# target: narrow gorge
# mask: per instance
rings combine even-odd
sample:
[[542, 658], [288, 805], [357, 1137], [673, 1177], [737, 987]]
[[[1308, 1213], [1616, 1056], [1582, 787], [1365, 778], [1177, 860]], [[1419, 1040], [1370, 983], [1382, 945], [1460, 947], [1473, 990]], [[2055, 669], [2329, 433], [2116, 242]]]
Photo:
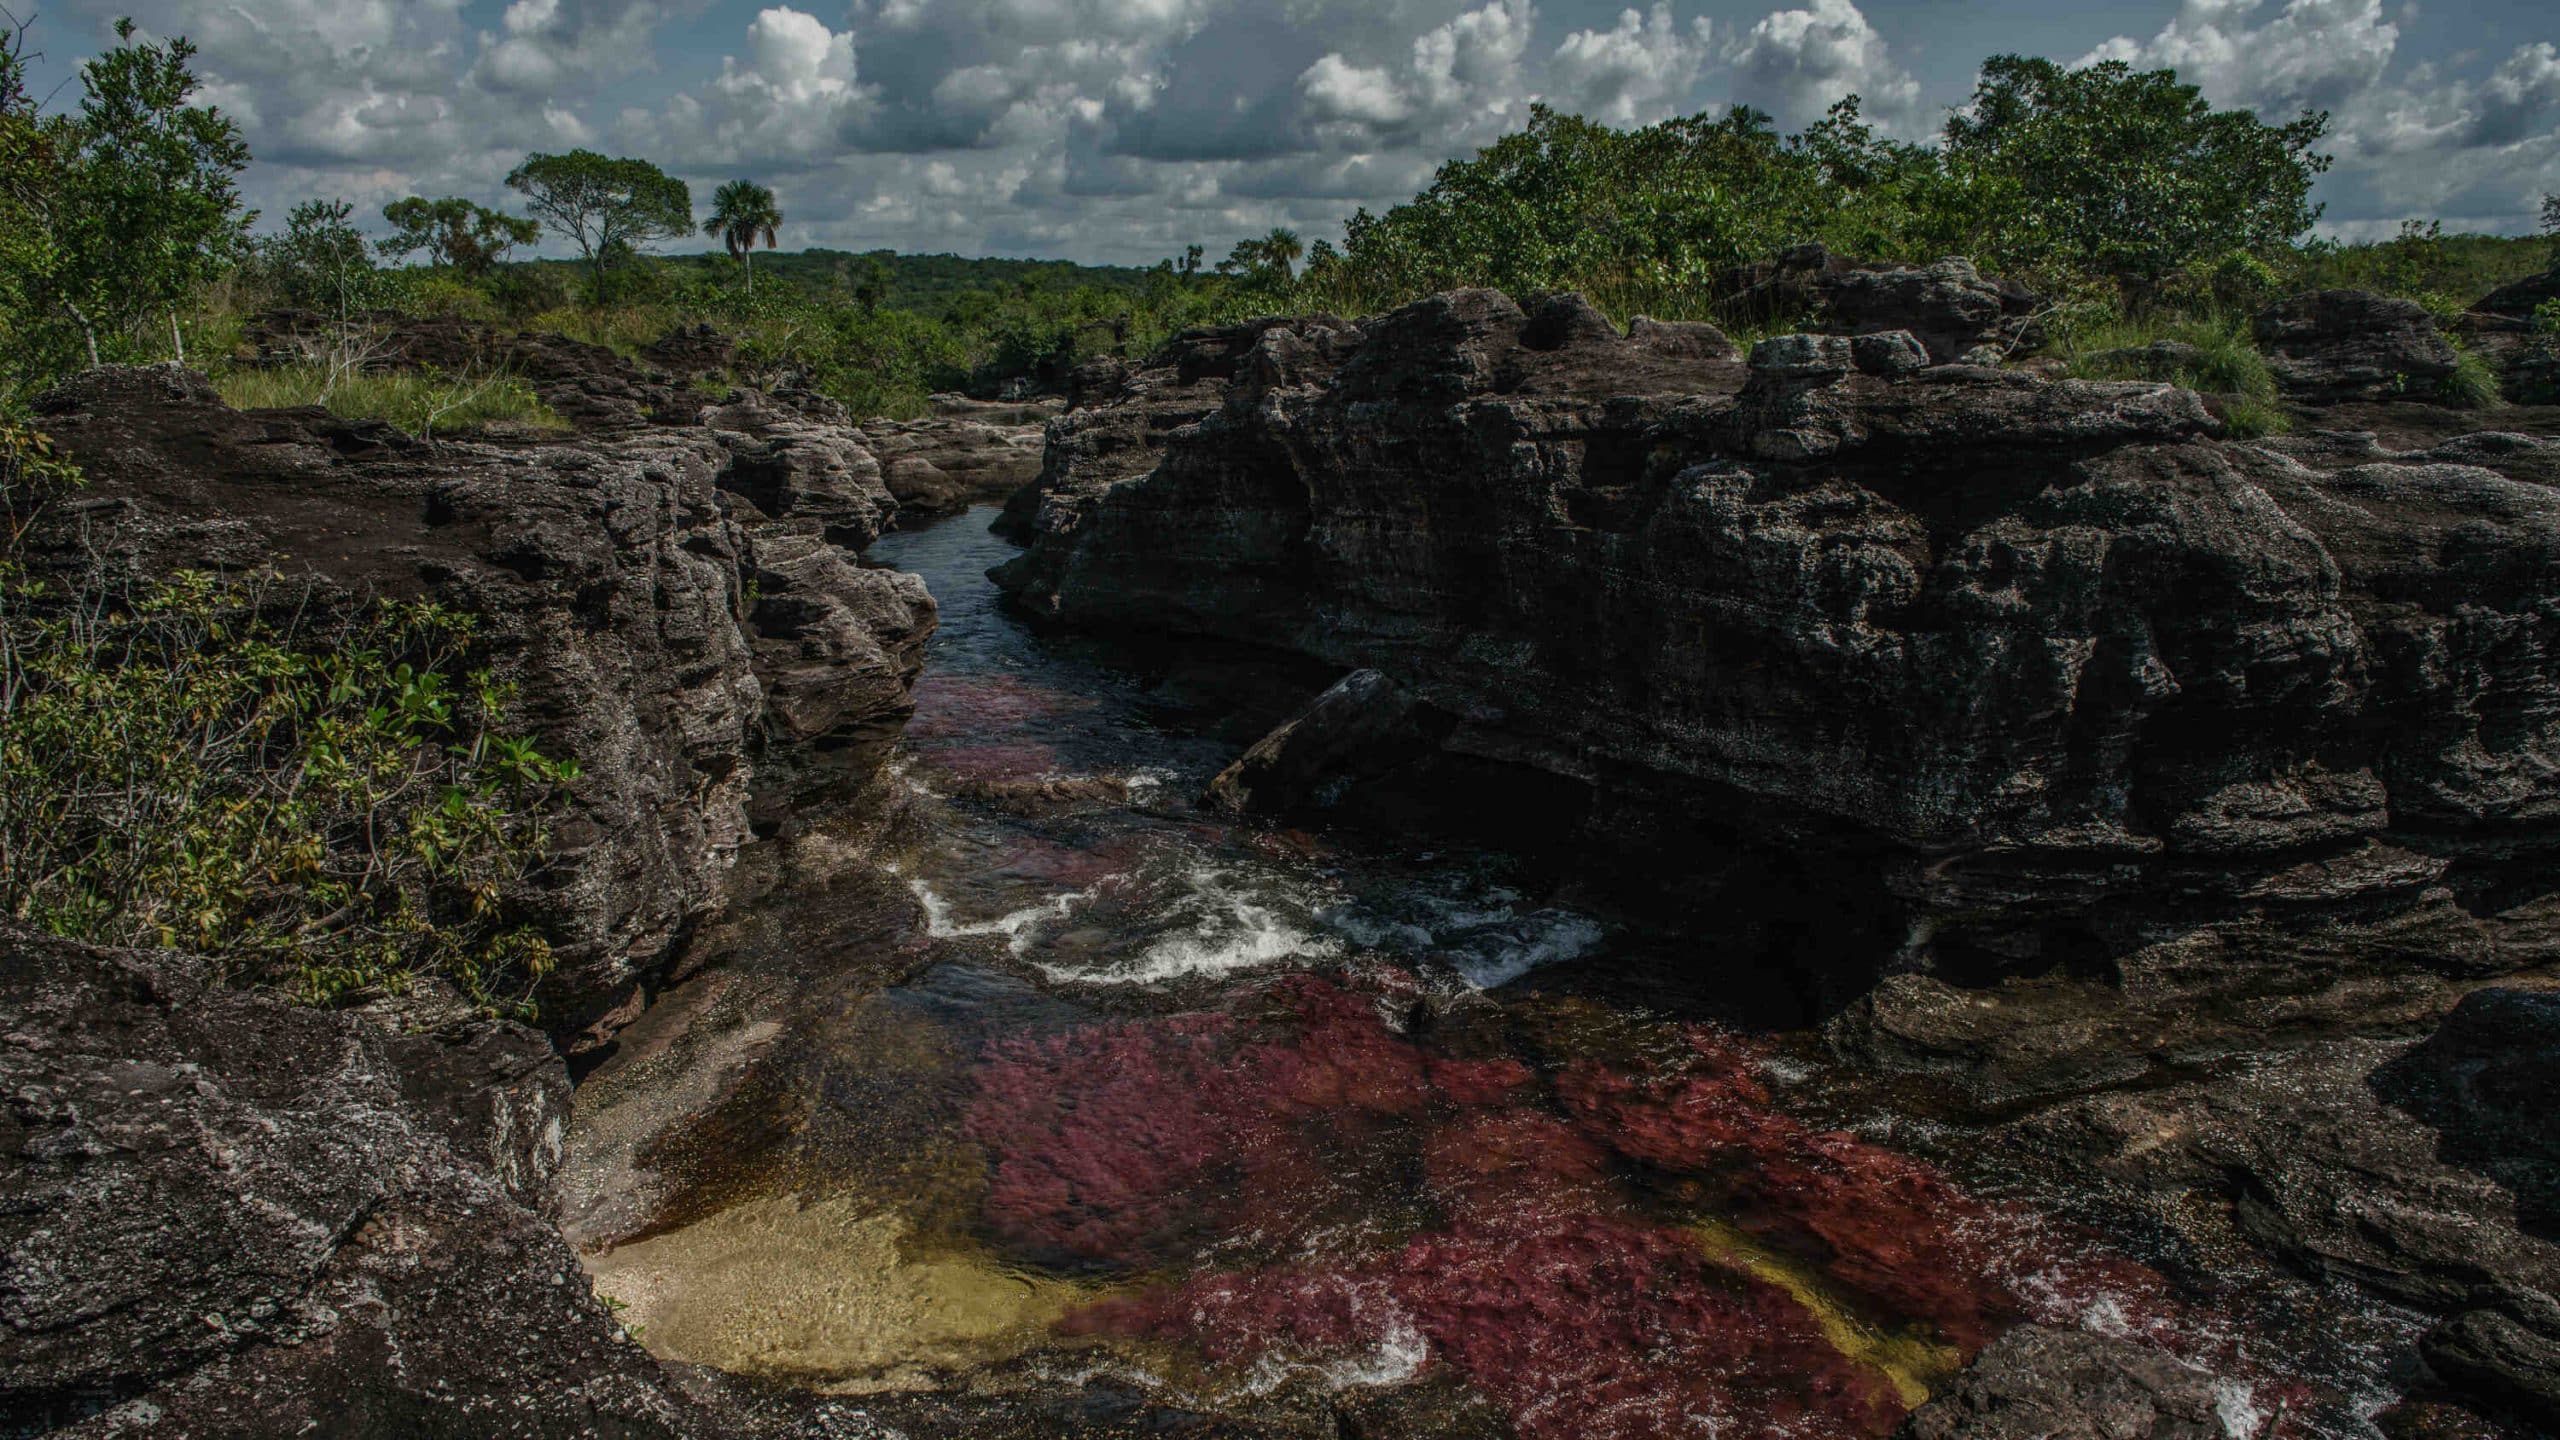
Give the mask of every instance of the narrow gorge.
[[[2486, 1437], [2560, 1425], [2560, 869], [2560, 409], [2432, 404], [2453, 352], [2416, 307], [2321, 291], [2261, 321], [2297, 426], [2253, 440], [2190, 389], [2060, 378], [2028, 353], [2040, 306], [1968, 265], [1859, 266], [1811, 253], [1758, 276], [1813, 327], [1741, 344], [1708, 324], [1613, 323], [1578, 296], [1454, 291], [1360, 322], [1313, 316], [1186, 332], [1145, 362], [1088, 362], [1058, 402], [946, 404], [929, 420], [861, 423], [802, 387], [733, 388], [719, 335], [677, 334], [641, 357], [449, 320], [396, 327], [384, 366], [507, 365], [576, 429], [431, 442], [312, 409], [239, 412], [181, 367], [95, 369], [39, 398], [34, 416], [87, 481], [27, 532], [27, 563], [51, 576], [274, 572], [293, 607], [426, 598], [470, 615], [543, 747], [575, 760], [522, 906], [551, 945], [535, 1025], [490, 1019], [433, 982], [355, 1009], [296, 1007], [173, 950], [110, 950], [3, 928], [0, 1432], [109, 1436], [1241, 1437], [1624, 1440], [1669, 1434], [1817, 1437]], [[282, 357], [332, 322], [280, 312], [251, 341]]]

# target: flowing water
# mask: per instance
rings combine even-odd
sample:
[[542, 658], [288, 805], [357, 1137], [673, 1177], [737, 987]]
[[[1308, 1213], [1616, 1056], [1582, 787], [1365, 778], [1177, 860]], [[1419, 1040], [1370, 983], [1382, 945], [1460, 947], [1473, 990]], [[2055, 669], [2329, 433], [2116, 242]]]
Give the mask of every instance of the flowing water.
[[[1487, 851], [1224, 823], [1190, 800], [1281, 705], [1230, 682], [1281, 668], [1267, 657], [1133, 657], [1034, 634], [1003, 610], [983, 571], [1010, 556], [979, 513], [881, 540], [868, 558], [925, 576], [943, 616], [893, 777], [900, 817], [878, 841], [887, 873], [767, 906], [752, 935], [649, 1013], [581, 1096], [570, 1214], [601, 1289], [661, 1354], [839, 1392], [1114, 1379], [1174, 1403], [1261, 1418], [1374, 1413], [1369, 1433], [1589, 1437], [1881, 1434], [2003, 1328], [2029, 1320], [2139, 1335], [2232, 1375], [2222, 1409], [2230, 1433], [2358, 1433], [2356, 1390], [2407, 1331], [2389, 1316], [2348, 1324], [2343, 1307], [2240, 1266], [2117, 1249], [2068, 1194], [1923, 1114], [1848, 1105], [1811, 1037], [1704, 1020], [1694, 992], [1716, 976], [1715, 937], [1654, 934], [1578, 902], [1569, 867]], [[1629, 998], [1629, 975], [1686, 976], [1690, 994], [1658, 1008]], [[1326, 678], [1287, 674], [1292, 699]]]

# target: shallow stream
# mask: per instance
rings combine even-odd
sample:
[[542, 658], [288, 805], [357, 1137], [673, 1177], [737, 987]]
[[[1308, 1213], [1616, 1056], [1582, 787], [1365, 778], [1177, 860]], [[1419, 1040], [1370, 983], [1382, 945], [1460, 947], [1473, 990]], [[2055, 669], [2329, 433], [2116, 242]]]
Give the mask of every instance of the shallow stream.
[[[852, 1395], [911, 1387], [1058, 1384], [1102, 1375], [1175, 1404], [1273, 1421], [1356, 1413], [1369, 1433], [1628, 1440], [1643, 1436], [1880, 1435], [2003, 1329], [2026, 1320], [2139, 1335], [2227, 1374], [2222, 1415], [2230, 1434], [2361, 1434], [2360, 1399], [2407, 1326], [2160, 1239], [2112, 1244], [2104, 1205], [1955, 1125], [1836, 1075], [1814, 1037], [1715, 1020], [1716, 937], [1652, 933], [1584, 902], [1566, 867], [1485, 851], [1221, 822], [1190, 799], [1305, 683], [1258, 707], [1182, 668], [1036, 635], [1003, 611], [983, 571], [1011, 555], [979, 512], [881, 540], [867, 558], [924, 576], [943, 617], [893, 777], [897, 817], [871, 838], [889, 868], [806, 895], [787, 884], [640, 1022], [580, 1093], [568, 1216], [599, 1284], [644, 1342], [666, 1356]], [[1686, 977], [1651, 1002], [1630, 974]]]

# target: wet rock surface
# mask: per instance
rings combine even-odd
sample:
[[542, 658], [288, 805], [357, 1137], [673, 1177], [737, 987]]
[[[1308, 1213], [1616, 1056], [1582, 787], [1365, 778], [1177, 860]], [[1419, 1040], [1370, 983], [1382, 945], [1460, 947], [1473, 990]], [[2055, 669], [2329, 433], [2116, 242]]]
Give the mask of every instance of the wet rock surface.
[[2215, 1380], [2209, 1374], [2141, 1345], [2088, 1332], [2029, 1325], [2016, 1328], [1979, 1356], [1950, 1389], [1911, 1415], [1897, 1434], [1903, 1440], [2227, 1440], [2238, 1431], [2226, 1424]]

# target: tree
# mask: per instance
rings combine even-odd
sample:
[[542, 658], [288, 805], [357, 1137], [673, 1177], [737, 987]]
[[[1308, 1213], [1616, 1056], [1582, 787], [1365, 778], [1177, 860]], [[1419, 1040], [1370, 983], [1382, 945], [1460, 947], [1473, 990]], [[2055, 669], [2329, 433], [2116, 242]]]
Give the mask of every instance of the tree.
[[312, 200], [296, 207], [289, 215], [287, 229], [261, 246], [261, 260], [279, 288], [296, 304], [333, 305], [342, 316], [358, 307], [374, 275], [366, 243], [350, 222], [353, 209], [351, 202]]
[[2312, 227], [2322, 209], [2308, 200], [2311, 185], [2331, 159], [2312, 150], [2328, 126], [2325, 112], [2306, 112], [2287, 124], [2267, 125], [2248, 110], [2216, 110], [2171, 70], [2137, 71], [2117, 60], [2072, 71], [2048, 60], [2005, 55], [1984, 62], [1972, 103], [1947, 120], [1944, 150], [1952, 181], [1968, 190], [1994, 243], [1989, 259], [2011, 266], [2109, 277], [2138, 304], [2181, 269], [2242, 256], [2271, 260]]
[[881, 254], [872, 254], [864, 257], [851, 287], [852, 296], [866, 315], [874, 314], [888, 294], [892, 278], [890, 266]]
[[2540, 214], [2540, 228], [2542, 233], [2553, 241], [2556, 260], [2560, 260], [2560, 194], [2545, 194], [2542, 199]]
[[729, 254], [745, 267], [748, 295], [753, 295], [752, 253], [759, 236], [768, 250], [776, 247], [778, 226], [785, 220], [772, 189], [741, 178], [721, 185], [715, 193], [711, 217], [704, 222], [703, 233], [720, 235]]
[[1284, 281], [1293, 278], [1296, 262], [1305, 254], [1305, 247], [1297, 232], [1287, 227], [1276, 227], [1261, 241], [1261, 252], [1265, 263], [1278, 272], [1278, 278]]
[[402, 258], [424, 251], [432, 265], [449, 266], [474, 275], [487, 274], [513, 247], [533, 244], [539, 239], [540, 225], [532, 219], [506, 214], [458, 197], [434, 199], [412, 196], [385, 205], [382, 214], [395, 231], [377, 245], [385, 257]]
[[0, 96], [0, 170], [5, 172], [12, 233], [0, 258], [11, 273], [4, 283], [30, 316], [20, 337], [39, 371], [63, 362], [67, 334], [95, 366], [107, 345], [123, 343], [146, 317], [165, 316], [178, 358], [185, 356], [177, 306], [236, 257], [254, 217], [241, 206], [236, 178], [250, 158], [237, 126], [216, 108], [187, 103], [200, 86], [190, 66], [196, 49], [182, 37], [163, 43], [137, 42], [131, 20], [116, 24], [117, 45], [81, 67], [83, 98], [76, 114], [37, 118], [27, 102], [14, 53]]
[[690, 191], [685, 183], [644, 160], [608, 157], [582, 149], [564, 155], [532, 154], [505, 179], [509, 187], [525, 195], [537, 219], [577, 247], [589, 267], [599, 304], [607, 297], [610, 268], [636, 253], [641, 245], [692, 234]]

